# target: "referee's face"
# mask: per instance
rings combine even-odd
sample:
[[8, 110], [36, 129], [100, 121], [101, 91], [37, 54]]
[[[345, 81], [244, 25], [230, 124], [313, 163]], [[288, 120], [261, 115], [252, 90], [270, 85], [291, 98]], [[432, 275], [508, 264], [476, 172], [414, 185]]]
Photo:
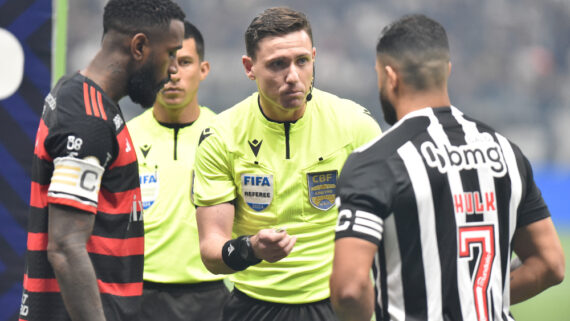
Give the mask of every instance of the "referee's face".
[[313, 64], [316, 52], [306, 31], [302, 30], [279, 36], [272, 36], [264, 38], [259, 42], [255, 60], [248, 57], [243, 58], [246, 73], [250, 79], [256, 80], [263, 110], [270, 109], [270, 113], [287, 114], [292, 112], [302, 114], [304, 110], [307, 96], [309, 92], [313, 75]]

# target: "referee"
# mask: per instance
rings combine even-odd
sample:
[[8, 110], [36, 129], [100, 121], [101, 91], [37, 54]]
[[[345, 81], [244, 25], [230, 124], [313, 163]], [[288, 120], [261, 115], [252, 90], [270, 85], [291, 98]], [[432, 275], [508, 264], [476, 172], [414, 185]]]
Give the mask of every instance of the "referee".
[[[565, 269], [563, 251], [546, 205], [534, 181], [530, 164], [517, 146], [486, 125], [465, 115], [450, 104], [447, 87], [450, 70], [449, 46], [445, 30], [440, 24], [422, 15], [405, 16], [385, 28], [377, 45], [376, 67], [381, 103], [386, 121], [394, 126], [380, 139], [355, 151], [347, 160], [338, 184], [339, 215], [336, 230], [335, 255], [330, 283], [333, 307], [341, 320], [370, 320], [374, 308], [377, 320], [514, 320], [509, 311], [509, 305], [523, 301], [562, 281]], [[513, 250], [522, 263], [518, 266], [510, 263]], [[369, 271], [372, 265], [375, 287], [370, 281]]]

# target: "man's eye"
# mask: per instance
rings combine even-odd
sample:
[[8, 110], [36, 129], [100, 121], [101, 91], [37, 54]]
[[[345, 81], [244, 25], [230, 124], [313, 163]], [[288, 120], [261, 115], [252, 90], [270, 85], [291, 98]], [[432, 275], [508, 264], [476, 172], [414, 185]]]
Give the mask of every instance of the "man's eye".
[[274, 61], [270, 63], [269, 67], [273, 69], [279, 69], [284, 67], [285, 65], [285, 63], [283, 61], [279, 60], [278, 61]]
[[309, 59], [305, 57], [303, 58], [299, 58], [297, 61], [297, 62], [299, 65], [303, 65], [309, 62]]

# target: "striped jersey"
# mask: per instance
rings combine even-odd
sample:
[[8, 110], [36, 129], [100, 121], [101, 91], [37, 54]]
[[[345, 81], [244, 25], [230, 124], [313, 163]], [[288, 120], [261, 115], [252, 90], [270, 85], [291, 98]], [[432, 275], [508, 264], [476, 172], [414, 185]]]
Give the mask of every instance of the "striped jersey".
[[73, 76], [62, 78], [46, 98], [43, 112], [37, 133], [32, 167], [30, 213], [28, 224], [28, 237], [24, 289], [19, 320], [69, 320], [53, 270], [47, 258], [48, 228], [48, 204], [60, 204], [76, 208], [96, 215], [92, 233], [86, 247], [95, 270], [105, 314], [107, 320], [130, 320], [135, 318], [142, 289], [144, 234], [142, 218], [142, 207], [136, 154], [120, 109], [94, 82], [76, 72]]
[[362, 238], [379, 246], [373, 265], [376, 288], [376, 320], [479, 320], [513, 320], [509, 310], [511, 243], [515, 229], [551, 216], [534, 181], [531, 166], [518, 147], [486, 125], [468, 117], [454, 107], [423, 108], [408, 114], [376, 141], [354, 152], [346, 162], [338, 186], [339, 214], [335, 238], [350, 237]]

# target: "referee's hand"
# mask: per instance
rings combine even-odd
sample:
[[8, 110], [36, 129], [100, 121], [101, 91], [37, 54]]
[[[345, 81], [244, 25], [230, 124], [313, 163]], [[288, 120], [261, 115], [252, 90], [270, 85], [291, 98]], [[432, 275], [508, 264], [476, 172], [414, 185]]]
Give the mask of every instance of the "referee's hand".
[[254, 253], [256, 257], [271, 263], [281, 260], [291, 252], [296, 241], [296, 237], [288, 235], [285, 230], [277, 231], [274, 229], [262, 229], [255, 235], [250, 238]]

